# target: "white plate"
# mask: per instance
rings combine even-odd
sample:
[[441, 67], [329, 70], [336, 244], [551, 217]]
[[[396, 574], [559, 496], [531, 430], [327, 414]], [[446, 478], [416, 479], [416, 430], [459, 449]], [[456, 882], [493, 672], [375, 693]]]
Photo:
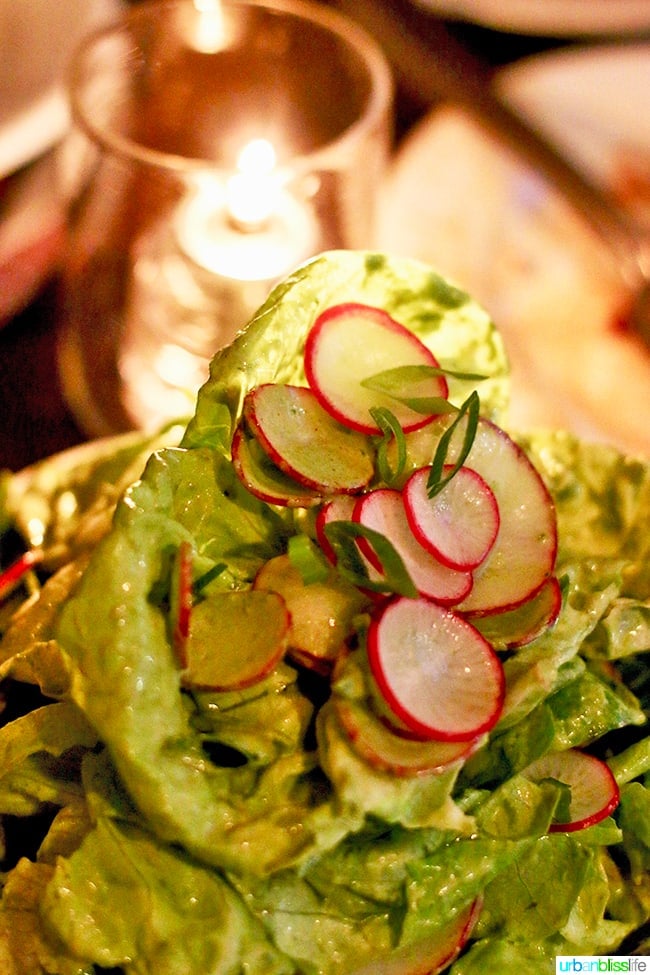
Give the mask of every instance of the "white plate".
[[115, 16], [121, 6], [121, 0], [19, 0], [0, 0], [0, 175], [0, 179], [40, 156], [62, 136], [68, 123], [68, 113], [64, 82], [69, 61], [76, 46], [91, 29]]
[[472, 22], [506, 31], [554, 37], [604, 34], [619, 35], [647, 29], [650, 25], [650, 5], [647, 0], [413, 0], [420, 6], [441, 15], [458, 20]]
[[[540, 178], [507, 153], [460, 112], [448, 108], [429, 115], [408, 138], [394, 161], [380, 207], [379, 246], [430, 261], [486, 305], [503, 333], [513, 366], [513, 425], [568, 427], [585, 436], [612, 442], [625, 450], [650, 454], [650, 356], [638, 342], [613, 325], [621, 310], [623, 297], [599, 244]], [[646, 104], [650, 81], [650, 46], [637, 45], [586, 49], [531, 59], [507, 70], [498, 82], [506, 96], [552, 134], [596, 179], [611, 181], [619, 152], [634, 147], [637, 159], [650, 158], [650, 124]]]

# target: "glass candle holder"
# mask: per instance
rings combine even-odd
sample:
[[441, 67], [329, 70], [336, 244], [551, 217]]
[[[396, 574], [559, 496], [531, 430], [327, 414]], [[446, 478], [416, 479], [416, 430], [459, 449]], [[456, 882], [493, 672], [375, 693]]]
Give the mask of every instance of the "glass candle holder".
[[70, 94], [73, 127], [61, 151], [61, 175], [68, 206], [68, 246], [61, 277], [59, 369], [65, 397], [82, 427], [93, 437], [136, 427], [148, 428], [192, 412], [197, 389], [207, 379], [209, 358], [243, 328], [275, 283], [308, 258], [326, 249], [373, 247], [376, 195], [390, 146], [392, 119], [392, 81], [383, 55], [363, 30], [331, 9], [298, 0], [149, 0], [126, 11], [119, 23], [94, 35], [79, 51], [72, 67]]

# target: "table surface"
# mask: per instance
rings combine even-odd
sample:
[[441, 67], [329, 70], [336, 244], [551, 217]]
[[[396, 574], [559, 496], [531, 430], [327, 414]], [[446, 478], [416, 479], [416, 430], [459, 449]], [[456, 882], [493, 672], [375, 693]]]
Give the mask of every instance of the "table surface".
[[[32, 303], [0, 328], [0, 469], [16, 470], [56, 452], [84, 441], [86, 436], [76, 423], [63, 398], [57, 374], [56, 340], [57, 328], [57, 283], [56, 277], [47, 281]], [[503, 34], [482, 28], [464, 25], [446, 25], [473, 52], [495, 67], [557, 44], [553, 39], [521, 37]], [[396, 144], [428, 107], [418, 103], [417, 94], [401, 92], [398, 87], [396, 102]], [[418, 23], [426, 34], [427, 26], [435, 27], [436, 19], [427, 14], [417, 13]], [[390, 8], [403, 9], [408, 0], [381, 0]], [[355, 9], [354, 3], [339, 0], [335, 5], [352, 14]]]

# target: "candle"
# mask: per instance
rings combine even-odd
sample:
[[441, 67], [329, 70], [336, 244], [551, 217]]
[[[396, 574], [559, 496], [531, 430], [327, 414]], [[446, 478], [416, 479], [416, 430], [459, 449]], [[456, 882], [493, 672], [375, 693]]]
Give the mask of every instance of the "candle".
[[153, 426], [162, 419], [172, 419], [191, 411], [194, 395], [207, 376], [208, 360], [219, 348], [231, 341], [263, 301], [274, 284], [319, 248], [319, 227], [308, 200], [296, 198], [276, 166], [276, 150], [268, 140], [255, 138], [245, 143], [238, 156], [236, 169], [228, 179], [211, 173], [195, 175], [187, 195], [166, 220], [159, 221], [133, 248], [133, 266], [119, 367], [125, 390], [125, 407], [140, 426]]
[[267, 139], [253, 139], [244, 146], [238, 157], [237, 170], [224, 184], [211, 175], [198, 177], [195, 189], [179, 209], [175, 222], [180, 249], [199, 266], [219, 276], [244, 281], [260, 281], [270, 285], [316, 249], [315, 219], [305, 202], [297, 200], [283, 184], [276, 170], [276, 155], [273, 145]]
[[57, 350], [63, 393], [81, 427], [94, 437], [192, 414], [198, 387], [207, 379], [209, 361], [251, 318], [276, 283], [317, 252], [339, 248], [372, 246], [375, 195], [390, 147], [392, 88], [390, 69], [379, 47], [361, 28], [326, 4], [300, 0], [154, 0], [128, 4], [112, 28], [99, 32], [77, 53], [70, 74], [71, 127], [61, 168], [69, 210], [66, 260], [62, 262], [61, 325]]

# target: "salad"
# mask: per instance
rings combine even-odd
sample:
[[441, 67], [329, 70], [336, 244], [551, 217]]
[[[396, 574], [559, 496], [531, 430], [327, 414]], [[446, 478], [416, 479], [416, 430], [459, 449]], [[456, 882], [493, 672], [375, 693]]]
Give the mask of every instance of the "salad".
[[650, 463], [563, 433], [507, 430], [508, 364], [501, 337], [486, 312], [462, 291], [419, 262], [372, 253], [335, 251], [318, 256], [279, 284], [236, 342], [216, 355], [187, 427], [105, 441], [2, 481], [2, 496], [0, 806], [3, 828], [0, 970], [7, 975], [371, 975], [549, 973], [555, 956], [645, 951], [650, 907], [650, 738], [647, 733], [650, 636]]

